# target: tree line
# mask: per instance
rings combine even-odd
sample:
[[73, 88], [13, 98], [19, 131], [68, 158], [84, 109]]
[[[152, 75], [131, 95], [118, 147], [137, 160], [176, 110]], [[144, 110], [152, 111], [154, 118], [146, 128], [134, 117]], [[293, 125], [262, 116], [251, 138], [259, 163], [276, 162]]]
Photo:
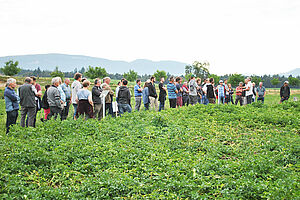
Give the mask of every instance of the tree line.
[[[70, 78], [74, 77], [74, 74], [78, 72], [89, 78], [93, 79], [98, 78], [102, 78], [108, 76], [112, 79], [119, 80], [122, 78], [125, 78], [129, 81], [134, 81], [138, 79], [142, 81], [146, 81], [153, 75], [155, 76], [158, 81], [163, 76], [167, 81], [173, 75], [163, 70], [157, 70], [154, 74], [148, 74], [140, 75], [132, 69], [122, 74], [118, 73], [112, 74], [108, 73], [105, 68], [99, 67], [88, 66], [87, 68], [83, 67], [79, 69], [75, 68], [73, 71], [67, 72], [62, 72], [57, 66], [53, 71], [47, 70], [42, 70], [38, 67], [37, 69], [32, 70], [26, 69], [22, 69], [18, 67], [18, 61], [9, 60], [3, 64], [5, 64], [0, 70], [4, 75], [10, 76], [14, 76], [14, 75], [26, 77], [26, 76], [47, 77], [59, 77], [63, 78], [66, 77]], [[228, 80], [233, 86], [237, 86], [239, 82], [244, 82], [245, 76], [241, 74], [228, 74], [220, 76], [213, 74], [209, 73], [209, 62], [202, 62], [196, 61], [191, 65], [186, 65], [184, 71], [185, 69], [185, 75], [181, 75], [180, 77], [184, 78], [188, 81], [192, 74], [199, 78], [203, 79], [213, 77], [217, 84], [220, 80]], [[253, 75], [251, 77], [253, 83], [254, 81], [257, 85], [259, 82], [263, 82], [264, 86], [268, 88], [277, 88], [282, 85], [284, 81], [288, 80], [292, 88], [300, 88], [300, 76], [295, 77], [291, 76], [288, 77], [282, 76], [278, 75], [265, 75], [261, 76]]]

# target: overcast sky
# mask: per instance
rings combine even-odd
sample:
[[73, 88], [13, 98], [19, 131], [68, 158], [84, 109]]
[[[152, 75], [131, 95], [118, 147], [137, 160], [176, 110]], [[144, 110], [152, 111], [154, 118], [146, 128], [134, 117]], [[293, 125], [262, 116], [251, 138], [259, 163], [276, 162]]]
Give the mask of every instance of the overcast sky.
[[102, 0], [0, 0], [0, 56], [48, 53], [61, 53], [83, 55], [119, 60], [130, 61], [142, 58], [154, 60], [173, 60], [190, 63], [196, 60], [211, 62], [210, 71], [219, 75], [228, 73], [271, 74], [289, 71], [300, 66], [300, 0]]

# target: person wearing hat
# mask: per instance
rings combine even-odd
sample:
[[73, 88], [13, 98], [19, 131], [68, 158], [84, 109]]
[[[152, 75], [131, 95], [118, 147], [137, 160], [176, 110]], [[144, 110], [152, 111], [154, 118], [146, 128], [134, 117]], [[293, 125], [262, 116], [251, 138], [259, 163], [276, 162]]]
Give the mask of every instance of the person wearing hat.
[[218, 104], [222, 103], [223, 105], [225, 102], [225, 96], [226, 90], [224, 84], [223, 86], [223, 81], [221, 80], [220, 79], [219, 84], [217, 87], [218, 100]]
[[285, 81], [283, 85], [280, 89], [280, 95], [281, 99], [279, 103], [281, 104], [283, 101], [287, 101], [289, 99], [290, 95], [290, 91], [289, 82], [287, 81]]
[[195, 75], [191, 75], [191, 80], [189, 82], [189, 101], [191, 105], [193, 105], [197, 104], [197, 92], [198, 86], [196, 82]]

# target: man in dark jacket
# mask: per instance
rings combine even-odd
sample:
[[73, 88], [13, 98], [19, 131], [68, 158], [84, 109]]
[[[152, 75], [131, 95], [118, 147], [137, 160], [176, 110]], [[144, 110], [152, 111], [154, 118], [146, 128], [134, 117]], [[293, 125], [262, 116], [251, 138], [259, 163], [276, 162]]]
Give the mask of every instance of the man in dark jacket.
[[21, 110], [21, 121], [20, 123], [22, 127], [25, 127], [25, 120], [27, 115], [28, 117], [28, 126], [34, 127], [35, 118], [36, 112], [36, 102], [35, 97], [39, 97], [43, 94], [42, 93], [40, 90], [38, 93], [34, 85], [32, 85], [32, 80], [30, 77], [26, 77], [28, 78], [25, 78], [25, 83], [19, 88], [18, 93], [19, 91]]
[[50, 112], [47, 117], [47, 121], [48, 119], [49, 121], [54, 114], [54, 118], [56, 119], [58, 114], [60, 114], [62, 120], [63, 101], [61, 99], [60, 93], [57, 87], [58, 87], [60, 83], [60, 78], [58, 77], [56, 77], [52, 79], [52, 85], [47, 91], [47, 99], [49, 104], [50, 110]]
[[281, 87], [280, 91], [280, 95], [281, 99], [279, 103], [281, 104], [283, 101], [287, 101], [289, 99], [290, 95], [290, 89], [288, 84], [290, 83], [287, 81], [285, 81], [283, 86]]
[[150, 106], [153, 110], [155, 106], [155, 110], [158, 111], [158, 98], [157, 98], [158, 96], [156, 92], [155, 86], [154, 82], [155, 84], [155, 78], [153, 75], [150, 79], [150, 83], [148, 89], [149, 87], [149, 94]]
[[128, 87], [127, 86], [128, 82], [129, 81], [125, 80], [122, 82], [122, 86], [120, 86], [118, 94], [119, 108], [120, 115], [121, 114], [125, 113], [123, 112], [127, 112], [131, 113], [132, 109], [130, 105], [130, 103], [131, 95]]
[[94, 106], [94, 117], [96, 118], [98, 114], [98, 120], [101, 120], [103, 116], [103, 107], [100, 96], [102, 92], [102, 88], [100, 87], [101, 85], [101, 80], [97, 78], [95, 81], [95, 85], [92, 89], [92, 98]]

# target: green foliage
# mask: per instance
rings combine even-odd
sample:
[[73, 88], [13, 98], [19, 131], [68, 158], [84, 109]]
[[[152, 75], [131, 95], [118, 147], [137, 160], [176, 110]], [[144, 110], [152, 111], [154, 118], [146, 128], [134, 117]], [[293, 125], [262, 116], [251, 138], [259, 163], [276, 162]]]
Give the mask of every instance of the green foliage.
[[35, 129], [16, 126], [12, 127], [10, 134], [2, 137], [0, 141], [0, 196], [4, 199], [136, 199], [297, 199], [299, 195], [299, 130], [300, 106], [299, 102], [291, 102], [279, 105], [270, 105], [255, 104], [241, 107], [232, 105], [225, 106], [211, 105], [206, 106], [200, 105], [166, 110], [159, 113], [153, 112], [136, 112], [129, 114], [125, 114], [120, 118], [107, 118], [100, 122], [93, 120], [48, 121]]
[[2, 68], [0, 68], [0, 69], [4, 74], [5, 75], [9, 76], [13, 76], [19, 73], [21, 70], [22, 69], [18, 68], [18, 63], [19, 65], [18, 61], [8, 60], [10, 61], [5, 62], [5, 66]]
[[288, 79], [290, 85], [295, 86], [296, 86], [300, 85], [300, 80], [297, 78], [293, 78], [295, 77], [290, 76]]
[[251, 79], [252, 84], [253, 82], [257, 84], [255, 85], [258, 85], [260, 81], [261, 83], [262, 81], [261, 77], [257, 76], [252, 76]]
[[206, 78], [208, 78], [209, 74], [210, 74], [208, 68], [211, 65], [207, 62], [204, 62], [202, 63], [198, 61], [195, 61], [192, 66], [193, 66], [193, 74], [197, 77], [202, 79], [202, 80]]
[[59, 70], [58, 66], [57, 65], [55, 69], [52, 73], [51, 71], [51, 75], [50, 73], [51, 77], [61, 77], [63, 79], [64, 77], [64, 73]]
[[187, 82], [190, 78], [191, 80], [191, 76], [194, 74], [191, 73], [189, 73], [185, 75], [185, 79]]
[[163, 70], [159, 71], [161, 70], [157, 70], [154, 74], [154, 76], [158, 82], [161, 78], [164, 78], [166, 81], [167, 77], [167, 73]]
[[105, 68], [97, 67], [93, 67], [89, 66], [87, 71], [83, 74], [89, 78], [93, 79], [98, 78], [103, 78], [107, 76], [109, 74], [107, 73]]
[[124, 78], [128, 80], [128, 81], [132, 81], [131, 82], [136, 80], [138, 75], [137, 72], [136, 72], [133, 70], [129, 70], [129, 72], [123, 74]]
[[209, 78], [210, 76], [210, 78], [214, 78], [214, 83], [217, 84], [219, 83], [220, 79], [220, 77], [219, 76], [214, 74], [210, 74]]
[[279, 79], [275, 78], [271, 80], [271, 84], [275, 86], [279, 84], [280, 83]]
[[244, 78], [245, 79], [243, 75], [241, 74], [233, 74], [229, 76], [228, 82], [231, 83], [232, 87], [236, 87], [238, 86], [240, 82], [244, 82]]

